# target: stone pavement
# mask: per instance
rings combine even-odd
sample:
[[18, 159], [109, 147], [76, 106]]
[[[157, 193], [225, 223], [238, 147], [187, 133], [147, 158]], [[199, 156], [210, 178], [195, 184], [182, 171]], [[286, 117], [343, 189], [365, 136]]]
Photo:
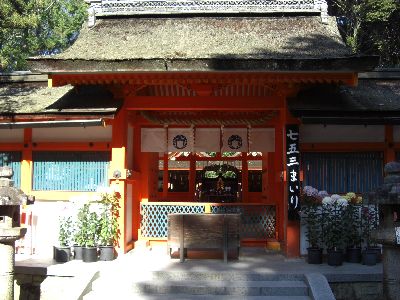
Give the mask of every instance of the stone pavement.
[[368, 283], [376, 283], [382, 281], [382, 263], [374, 266], [367, 266], [359, 264], [345, 263], [341, 266], [335, 267], [329, 266], [325, 263], [321, 265], [309, 265], [304, 258], [294, 259], [288, 259], [276, 252], [271, 252], [258, 248], [242, 248], [239, 260], [233, 260], [225, 264], [222, 259], [187, 259], [184, 263], [180, 263], [178, 259], [170, 259], [166, 252], [166, 248], [161, 246], [150, 248], [140, 248], [123, 255], [111, 262], [84, 263], [80, 261], [72, 261], [58, 265], [51, 259], [47, 258], [27, 257], [16, 255], [16, 273], [20, 277], [24, 274], [33, 274], [39, 276], [46, 276], [41, 285], [41, 299], [52, 299], [54, 292], [60, 295], [57, 281], [62, 280], [68, 284], [64, 285], [65, 290], [75, 290], [73, 294], [68, 294], [65, 299], [79, 299], [91, 289], [91, 283], [98, 278], [100, 274], [117, 274], [135, 280], [150, 280], [155, 272], [167, 272], [178, 277], [185, 276], [189, 273], [198, 273], [202, 272], [216, 274], [220, 273], [241, 274], [249, 273], [266, 275], [271, 274], [287, 274], [287, 276], [301, 274], [319, 273], [324, 274], [330, 284], [359, 282]]

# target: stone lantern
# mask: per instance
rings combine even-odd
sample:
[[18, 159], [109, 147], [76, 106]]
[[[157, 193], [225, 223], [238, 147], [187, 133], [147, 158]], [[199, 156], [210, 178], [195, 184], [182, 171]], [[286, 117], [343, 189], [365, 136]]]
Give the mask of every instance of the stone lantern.
[[13, 170], [9, 167], [0, 167], [0, 299], [9, 300], [14, 300], [14, 269], [15, 255], [14, 251], [15, 245], [15, 241], [21, 238], [25, 235], [27, 229], [20, 227], [20, 205], [27, 204], [28, 198], [22, 191], [14, 187], [11, 178], [13, 175]]
[[369, 194], [369, 203], [379, 204], [379, 227], [371, 233], [372, 239], [376, 242], [383, 245], [383, 292], [385, 299], [400, 299], [400, 163], [396, 162], [390, 162], [385, 167], [385, 173], [384, 184], [374, 192]]

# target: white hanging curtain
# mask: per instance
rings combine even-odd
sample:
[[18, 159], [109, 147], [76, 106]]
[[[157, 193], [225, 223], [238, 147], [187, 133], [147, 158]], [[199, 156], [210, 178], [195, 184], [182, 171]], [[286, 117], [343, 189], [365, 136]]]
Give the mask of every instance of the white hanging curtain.
[[248, 152], [248, 145], [247, 128], [225, 128], [223, 129], [222, 140], [222, 147], [221, 152]]
[[193, 129], [191, 128], [168, 128], [168, 151], [173, 152], [192, 152], [194, 148], [193, 146], [194, 144]]
[[220, 150], [220, 128], [196, 128], [195, 131], [195, 151], [198, 152], [219, 152]]
[[141, 151], [144, 152], [164, 152], [167, 150], [166, 143], [166, 130], [163, 128], [142, 128], [141, 131]]
[[275, 152], [275, 129], [273, 128], [251, 128], [249, 148], [250, 153], [251, 152]]

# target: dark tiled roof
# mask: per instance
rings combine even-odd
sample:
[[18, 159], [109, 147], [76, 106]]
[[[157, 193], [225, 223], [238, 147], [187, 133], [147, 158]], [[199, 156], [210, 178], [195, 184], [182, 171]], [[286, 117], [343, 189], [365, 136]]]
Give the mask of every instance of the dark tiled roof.
[[303, 91], [294, 99], [292, 99], [288, 102], [290, 110], [294, 116], [302, 118], [303, 122], [308, 123], [381, 123], [400, 123], [400, 80], [364, 79], [360, 79], [357, 87], [351, 87], [327, 85], [312, 87]]
[[[31, 58], [32, 69], [38, 70], [47, 68], [51, 71], [92, 70], [108, 70], [135, 71], [179, 70], [188, 71], [222, 69], [251, 69], [278, 70], [284, 68], [278, 64], [283, 60], [295, 60], [289, 68], [310, 68], [304, 60], [324, 60], [352, 57], [350, 51], [342, 41], [334, 18], [330, 16], [328, 24], [323, 24], [318, 16], [301, 17], [297, 16], [287, 17], [217, 17], [165, 18], [134, 18], [100, 19], [93, 28], [84, 27], [75, 43], [61, 54]], [[226, 63], [239, 60], [241, 64], [230, 65]], [[243, 63], [253, 61], [249, 66]], [[223, 60], [223, 65], [217, 63]], [[269, 60], [273, 63], [266, 64]], [[70, 64], [75, 64], [75, 68]]]
[[103, 87], [97, 86], [87, 86], [79, 87], [67, 86], [50, 88], [36, 85], [18, 84], [0, 84], [0, 115], [7, 116], [7, 115], [61, 114], [106, 114], [115, 113], [121, 104], [114, 100], [112, 94]]

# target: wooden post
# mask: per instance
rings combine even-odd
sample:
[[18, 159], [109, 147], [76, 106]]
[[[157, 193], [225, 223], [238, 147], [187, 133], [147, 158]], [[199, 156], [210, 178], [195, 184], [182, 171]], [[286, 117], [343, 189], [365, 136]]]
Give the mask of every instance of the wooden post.
[[394, 146], [393, 127], [392, 125], [385, 125], [385, 147], [384, 158], [385, 164], [389, 162], [394, 161], [396, 160]]
[[[118, 252], [124, 253], [127, 251], [128, 243], [126, 239], [126, 171], [126, 163], [127, 127], [128, 126], [126, 110], [122, 107], [114, 119], [112, 127], [112, 146], [109, 179], [110, 177], [110, 185], [114, 187], [121, 195], [119, 206], [120, 204], [119, 215], [119, 229], [121, 233], [119, 243]], [[116, 172], [120, 172], [120, 177], [115, 176]]]
[[224, 214], [223, 223], [223, 248], [224, 262], [227, 263], [228, 261], [228, 223], [226, 219], [226, 217]]
[[192, 199], [189, 200], [191, 201], [196, 201], [195, 196], [196, 175], [196, 160], [195, 155], [191, 153], [190, 156], [189, 178], [189, 194], [191, 195]]
[[32, 128], [25, 128], [24, 131], [24, 147], [22, 151], [21, 170], [21, 190], [26, 194], [30, 194], [32, 190]]
[[164, 169], [163, 170], [163, 190], [162, 194], [163, 196], [163, 200], [167, 200], [168, 194], [168, 185], [169, 181], [168, 163], [168, 154], [166, 153], [164, 153], [163, 160]]
[[179, 239], [180, 241], [180, 262], [184, 262], [184, 216], [183, 213], [180, 217], [181, 221], [181, 227]]
[[248, 169], [247, 156], [247, 152], [242, 152], [242, 199], [241, 199], [243, 203], [247, 203], [249, 202], [248, 195], [249, 195], [248, 190]]

